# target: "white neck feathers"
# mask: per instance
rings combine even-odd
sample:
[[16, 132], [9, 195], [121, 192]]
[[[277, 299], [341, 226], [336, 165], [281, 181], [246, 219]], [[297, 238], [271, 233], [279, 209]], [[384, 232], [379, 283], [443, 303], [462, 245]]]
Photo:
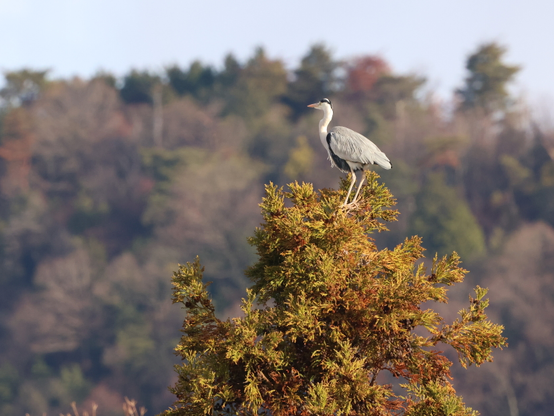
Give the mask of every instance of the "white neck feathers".
[[328, 126], [333, 116], [333, 111], [331, 107], [327, 105], [323, 107], [324, 117], [320, 120], [319, 125], [320, 138], [324, 146], [327, 147], [326, 138], [328, 131]]

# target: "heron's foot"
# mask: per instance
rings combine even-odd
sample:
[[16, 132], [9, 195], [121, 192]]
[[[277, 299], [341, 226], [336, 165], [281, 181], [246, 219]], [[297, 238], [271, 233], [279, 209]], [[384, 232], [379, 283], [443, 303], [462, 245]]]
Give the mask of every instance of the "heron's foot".
[[342, 207], [348, 211], [353, 210], [355, 210], [359, 208], [359, 203], [355, 200], [351, 201], [353, 202], [343, 204]]

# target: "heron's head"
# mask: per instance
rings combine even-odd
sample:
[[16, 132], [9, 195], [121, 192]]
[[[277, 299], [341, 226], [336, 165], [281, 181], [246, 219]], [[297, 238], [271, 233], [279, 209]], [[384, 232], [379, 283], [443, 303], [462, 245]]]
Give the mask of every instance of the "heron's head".
[[317, 103], [316, 103], [308, 105], [308, 107], [314, 108], [319, 110], [332, 109], [332, 105], [330, 100], [328, 98], [324, 98]]

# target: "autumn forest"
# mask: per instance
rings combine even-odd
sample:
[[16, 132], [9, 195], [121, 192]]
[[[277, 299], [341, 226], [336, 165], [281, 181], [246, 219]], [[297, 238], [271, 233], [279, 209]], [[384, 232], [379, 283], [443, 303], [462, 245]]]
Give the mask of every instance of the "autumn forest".
[[490, 289], [490, 318], [504, 326], [509, 347], [494, 353], [494, 362], [464, 371], [453, 368], [455, 389], [483, 415], [549, 416], [554, 405], [554, 179], [554, 130], [510, 89], [521, 67], [505, 60], [506, 48], [493, 42], [477, 46], [470, 56], [459, 58], [467, 74], [449, 100], [439, 99], [421, 74], [399, 74], [376, 54], [338, 61], [324, 45], [313, 45], [295, 69], [288, 69], [283, 61], [259, 47], [245, 63], [228, 54], [217, 68], [195, 61], [187, 67], [169, 66], [162, 71], [131, 70], [121, 78], [102, 71], [90, 79], [54, 79], [47, 69], [28, 68], [6, 71], [0, 99], [0, 414], [8, 416], [68, 413], [72, 401], [85, 408], [99, 402], [102, 415], [118, 415], [125, 397], [133, 398], [152, 415], [165, 410], [174, 400], [167, 387], [176, 381], [172, 365], [179, 362], [173, 351], [179, 340], [183, 311], [171, 302], [171, 275], [176, 266], [200, 256], [219, 317], [240, 315], [239, 300], [251, 283], [243, 272], [256, 258], [247, 240], [261, 220], [259, 207], [266, 183], [312, 182], [315, 188], [337, 188], [342, 174], [331, 167], [316, 130], [321, 113], [306, 107], [326, 96], [332, 100], [335, 113], [332, 124], [350, 127], [371, 139], [387, 154], [395, 167], [389, 171], [376, 169], [396, 199], [400, 215], [388, 232], [374, 235], [378, 247], [394, 247], [408, 236], [421, 235], [427, 258], [456, 251], [470, 272], [465, 283], [452, 292], [449, 305], [441, 306], [444, 316], [453, 316], [476, 284]]

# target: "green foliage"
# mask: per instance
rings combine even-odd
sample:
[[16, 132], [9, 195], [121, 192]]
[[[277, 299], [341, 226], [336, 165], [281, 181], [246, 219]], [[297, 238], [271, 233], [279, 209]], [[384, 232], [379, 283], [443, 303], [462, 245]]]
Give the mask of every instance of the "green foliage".
[[309, 111], [306, 105], [312, 103], [317, 102], [323, 97], [331, 95], [337, 90], [339, 79], [337, 72], [339, 67], [339, 63], [333, 60], [331, 53], [323, 44], [316, 44], [311, 47], [309, 51], [302, 59], [299, 67], [294, 73], [295, 78], [288, 86], [288, 90], [283, 100], [286, 104], [290, 106], [296, 116], [303, 114]]
[[296, 146], [291, 149], [289, 153], [289, 159], [284, 168], [284, 173], [290, 179], [301, 177], [311, 171], [314, 157], [314, 152], [308, 142], [308, 139], [304, 136], [298, 136], [296, 142]]
[[189, 94], [198, 99], [201, 98], [205, 98], [213, 87], [216, 79], [215, 71], [210, 66], [204, 66], [200, 61], [194, 61], [190, 66], [188, 71], [184, 71], [176, 65], [166, 68], [166, 74], [169, 80], [169, 85], [174, 89], [177, 94], [181, 96]]
[[185, 147], [175, 150], [169, 150], [157, 148], [152, 148], [142, 149], [141, 155], [142, 157], [142, 170], [155, 181], [156, 185], [152, 197], [156, 197], [159, 194], [166, 196], [169, 192], [169, 188], [177, 175], [179, 170], [193, 163], [203, 163], [208, 156], [206, 151], [202, 149], [190, 147]]
[[541, 133], [537, 131], [533, 147], [522, 157], [515, 157], [511, 155], [505, 154], [500, 157], [501, 171], [505, 175], [508, 186], [507, 191], [513, 192], [515, 205], [517, 203], [517, 214], [529, 221], [543, 220], [554, 226], [554, 164], [543, 145], [538, 142]]
[[101, 70], [98, 70], [94, 76], [93, 75], [92, 81], [98, 80], [103, 82], [110, 87], [115, 89], [116, 88], [117, 80], [116, 76], [113, 73]]
[[53, 374], [40, 357], [33, 366], [33, 375], [32, 379], [23, 380], [18, 374], [16, 369], [10, 365], [3, 365], [0, 369], [0, 410], [3, 415], [10, 416], [19, 414], [16, 410], [15, 406], [11, 405], [20, 395], [26, 400], [24, 408], [29, 412], [37, 413], [49, 403], [54, 404], [68, 403], [69, 401], [76, 400], [80, 401], [84, 400], [90, 391], [91, 385], [90, 381], [86, 380], [79, 365], [73, 364], [62, 367], [58, 376]]
[[[466, 407], [449, 382], [451, 362], [436, 348], [438, 343], [448, 344], [456, 350], [463, 366], [492, 361], [491, 349], [505, 345], [501, 326], [490, 322], [484, 313], [489, 301], [484, 299], [487, 290], [477, 287], [469, 307], [460, 311], [460, 318], [447, 325], [437, 312], [428, 308], [428, 301], [447, 303], [447, 287], [463, 281], [466, 270], [460, 268], [458, 254], [435, 259], [429, 273], [419, 261], [423, 256], [419, 236], [408, 239], [391, 250], [378, 250], [371, 236], [374, 232], [387, 231], [386, 222], [395, 221], [398, 212], [391, 209], [394, 200], [388, 189], [377, 181], [378, 175], [370, 172], [357, 207], [345, 210], [341, 205], [349, 182], [343, 181], [340, 191], [326, 189], [316, 193], [310, 184], [291, 183], [289, 193], [271, 183], [261, 205], [263, 222], [249, 242], [257, 249], [258, 261], [246, 271], [253, 283], [242, 303], [243, 317], [225, 321], [218, 319], [202, 278], [203, 270], [199, 260], [180, 267], [173, 275], [173, 302], [182, 304], [186, 312], [182, 338], [176, 350], [184, 362], [176, 367], [178, 381], [170, 390], [178, 397], [175, 405], [165, 415], [398, 415], [473, 415], [478, 414]], [[385, 374], [402, 379], [405, 395], [396, 394], [390, 385], [379, 381]]]
[[124, 102], [131, 104], [145, 103], [152, 104], [154, 100], [153, 97], [153, 87], [160, 82], [160, 77], [147, 71], [142, 71], [132, 70], [129, 74], [124, 77], [123, 85], [120, 91], [120, 95]]
[[509, 155], [505, 154], [500, 157], [500, 163], [502, 166], [508, 179], [510, 185], [514, 187], [518, 186], [531, 177], [531, 171], [520, 163], [517, 159]]
[[367, 137], [375, 143], [380, 146], [390, 141], [392, 135], [391, 128], [389, 124], [383, 115], [382, 110], [378, 105], [372, 103], [372, 104], [367, 105], [367, 110], [365, 118], [366, 120], [367, 128], [365, 132], [366, 137]]
[[71, 364], [71, 365], [63, 367], [60, 372], [60, 376], [61, 384], [64, 390], [67, 391], [67, 396], [73, 400], [80, 401], [84, 400], [87, 396], [91, 387], [91, 383], [85, 379], [79, 364]]
[[269, 164], [268, 168], [271, 172], [269, 178], [276, 181], [281, 177], [285, 166], [290, 160], [291, 149], [297, 147], [297, 138], [293, 136], [292, 127], [288, 122], [287, 111], [285, 107], [281, 105], [274, 105], [269, 112], [262, 117], [257, 118], [255, 125], [251, 127], [251, 137], [248, 141], [247, 151], [252, 158]]
[[2, 410], [2, 414], [5, 414], [3, 407], [3, 405], [8, 403], [12, 401], [16, 397], [17, 388], [20, 382], [20, 377], [16, 368], [12, 364], [7, 363], [0, 366], [0, 410]]
[[217, 79], [218, 83], [222, 89], [227, 89], [235, 84], [238, 80], [241, 70], [241, 65], [232, 54], [228, 54], [224, 60], [224, 69], [218, 74]]
[[249, 60], [240, 73], [236, 83], [229, 93], [228, 97], [228, 101], [224, 111], [227, 114], [235, 114], [244, 118], [247, 122], [252, 123], [267, 112], [272, 104], [278, 101], [287, 88], [287, 74], [282, 61], [278, 60], [272, 60], [268, 58], [263, 48], [258, 48], [253, 57]]
[[481, 45], [477, 51], [468, 57], [466, 65], [469, 74], [465, 81], [465, 86], [457, 91], [462, 99], [462, 108], [480, 108], [489, 113], [496, 110], [505, 110], [510, 102], [507, 87], [517, 73], [521, 68], [515, 65], [508, 65], [501, 61], [507, 49], [493, 42]]
[[75, 211], [68, 222], [68, 227], [71, 232], [75, 234], [81, 234], [84, 230], [103, 223], [108, 215], [109, 213], [109, 207], [107, 203], [103, 201], [96, 205], [94, 199], [83, 190], [82, 189], [76, 198], [74, 207]]
[[118, 331], [116, 340], [117, 358], [118, 364], [123, 364], [125, 371], [136, 376], [140, 375], [146, 368], [152, 356], [155, 349], [155, 343], [150, 334], [150, 329], [143, 323], [131, 324]]
[[2, 98], [12, 105], [15, 106], [22, 104], [28, 104], [35, 100], [47, 85], [47, 77], [49, 70], [38, 71], [29, 69], [23, 69], [19, 71], [8, 71], [4, 73], [7, 85], [0, 90], [0, 97]]
[[479, 225], [465, 201], [458, 196], [455, 189], [445, 184], [444, 175], [435, 173], [429, 175], [421, 190], [416, 197], [416, 209], [410, 220], [410, 233], [419, 235], [426, 241], [427, 249], [432, 253], [438, 252], [441, 256], [449, 252], [456, 251], [463, 257], [470, 258], [484, 253], [485, 249], [484, 235]]

